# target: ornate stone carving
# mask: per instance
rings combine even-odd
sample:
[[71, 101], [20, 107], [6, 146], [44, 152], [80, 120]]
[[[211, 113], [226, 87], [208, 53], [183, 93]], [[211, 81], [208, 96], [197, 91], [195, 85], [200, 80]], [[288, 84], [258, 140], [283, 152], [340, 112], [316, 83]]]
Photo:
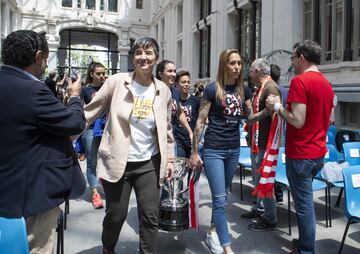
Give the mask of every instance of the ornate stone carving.
[[79, 13], [79, 21], [91, 26], [95, 26], [94, 25], [99, 23], [103, 23], [104, 21], [103, 15], [100, 15], [89, 12], [90, 13], [88, 13], [84, 15], [80, 15]]

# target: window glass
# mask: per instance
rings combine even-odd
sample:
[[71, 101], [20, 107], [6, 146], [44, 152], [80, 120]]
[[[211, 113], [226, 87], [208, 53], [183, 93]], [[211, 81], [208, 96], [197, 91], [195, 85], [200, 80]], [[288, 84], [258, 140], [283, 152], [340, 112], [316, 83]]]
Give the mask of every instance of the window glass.
[[136, 0], [136, 9], [143, 9], [143, 1], [141, 0]]
[[117, 8], [118, 2], [117, 0], [108, 0], [108, 8], [109, 12], [117, 12]]
[[93, 10], [95, 10], [95, 2], [97, 1], [93, 0], [86, 0], [86, 9]]
[[311, 30], [312, 24], [312, 1], [310, 0], [304, 2], [304, 39], [310, 39], [312, 38], [311, 34], [312, 28]]
[[[210, 57], [208, 53], [209, 52], [208, 50], [210, 46], [209, 35], [210, 35], [210, 31], [206, 29], [202, 29], [204, 30], [201, 30], [202, 38], [201, 48], [202, 58], [202, 64], [200, 72], [203, 78], [204, 77], [208, 77], [209, 75], [208, 71], [210, 66]], [[208, 29], [210, 29], [209, 27]]]
[[67, 7], [71, 8], [72, 6], [72, 0], [62, 0], [62, 7]]
[[333, 31], [332, 30], [333, 14], [332, 9], [333, 7], [332, 0], [326, 0], [325, 5], [325, 36], [324, 40], [325, 58], [326, 61], [330, 61], [332, 58], [332, 35]]

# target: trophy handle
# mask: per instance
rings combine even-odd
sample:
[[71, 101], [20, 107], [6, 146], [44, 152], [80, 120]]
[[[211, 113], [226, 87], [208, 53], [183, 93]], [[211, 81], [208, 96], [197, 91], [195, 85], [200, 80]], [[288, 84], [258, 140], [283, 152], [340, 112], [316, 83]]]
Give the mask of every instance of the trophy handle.
[[184, 189], [180, 191], [179, 190], [179, 194], [181, 194], [187, 191], [188, 191], [189, 187], [188, 187]]

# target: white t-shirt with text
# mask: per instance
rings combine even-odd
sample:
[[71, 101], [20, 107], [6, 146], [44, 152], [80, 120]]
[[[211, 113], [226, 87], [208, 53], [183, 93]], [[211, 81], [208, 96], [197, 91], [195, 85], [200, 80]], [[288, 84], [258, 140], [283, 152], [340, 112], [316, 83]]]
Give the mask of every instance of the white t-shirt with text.
[[158, 141], [156, 129], [156, 124], [153, 109], [153, 104], [155, 97], [155, 87], [154, 83], [148, 86], [144, 86], [137, 83], [134, 80], [131, 85], [133, 92], [134, 101], [133, 110], [130, 119], [131, 140], [129, 153], [127, 161], [132, 162], [149, 160], [155, 154], [159, 153]]

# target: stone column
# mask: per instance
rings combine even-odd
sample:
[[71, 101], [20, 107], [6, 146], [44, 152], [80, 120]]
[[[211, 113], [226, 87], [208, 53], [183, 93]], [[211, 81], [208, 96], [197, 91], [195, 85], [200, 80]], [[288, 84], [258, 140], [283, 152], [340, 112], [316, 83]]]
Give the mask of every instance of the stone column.
[[128, 60], [129, 62], [129, 53], [130, 47], [128, 46], [122, 46], [118, 48], [120, 57], [120, 70], [125, 72], [129, 70], [129, 68], [132, 68], [132, 66], [130, 66]]
[[129, 53], [130, 49], [129, 42], [127, 37], [128, 37], [126, 32], [122, 32], [122, 37], [118, 42], [118, 48], [120, 59], [120, 71], [123, 72], [127, 72], [131, 66], [129, 64]]
[[46, 38], [48, 43], [49, 49], [48, 66], [48, 70], [52, 70], [57, 68], [57, 56], [58, 48], [60, 45], [60, 37], [55, 35], [50, 34], [46, 34]]
[[57, 68], [58, 63], [57, 62], [57, 55], [58, 49], [60, 45], [60, 38], [57, 34], [56, 36], [56, 20], [50, 19], [48, 19], [47, 22], [48, 26], [48, 30], [46, 36], [47, 41], [48, 43], [49, 49], [48, 66], [48, 70], [52, 70]]

